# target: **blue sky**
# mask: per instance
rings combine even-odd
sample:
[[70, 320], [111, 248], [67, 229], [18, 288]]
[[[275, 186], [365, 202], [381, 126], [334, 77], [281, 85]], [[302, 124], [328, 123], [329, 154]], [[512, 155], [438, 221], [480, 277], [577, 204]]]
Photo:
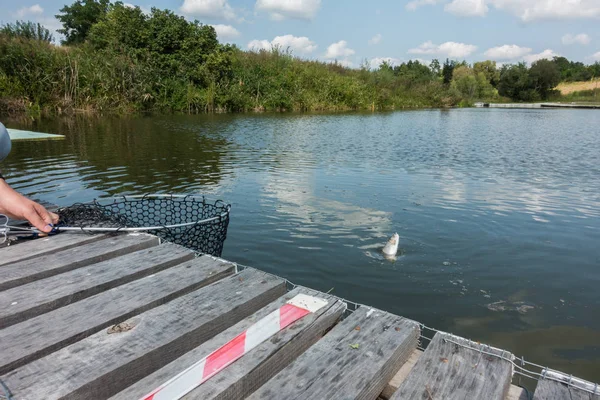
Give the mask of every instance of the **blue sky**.
[[[369, 1], [341, 0], [128, 0], [123, 2], [137, 5], [148, 11], [152, 7], [167, 8], [187, 17], [215, 26], [221, 41], [236, 43], [241, 49], [268, 47], [274, 44], [291, 49], [295, 55], [306, 58], [338, 61], [351, 66], [358, 66], [365, 60], [375, 67], [383, 58], [395, 63], [412, 59], [429, 61], [433, 58], [465, 59], [470, 62], [489, 59], [504, 63], [523, 61], [531, 62], [540, 58], [562, 55], [570, 59], [590, 63], [600, 60], [600, 0], [373, 0]], [[0, 1], [0, 22], [6, 23], [19, 19], [37, 21], [54, 30], [60, 26], [53, 16], [68, 0]]]

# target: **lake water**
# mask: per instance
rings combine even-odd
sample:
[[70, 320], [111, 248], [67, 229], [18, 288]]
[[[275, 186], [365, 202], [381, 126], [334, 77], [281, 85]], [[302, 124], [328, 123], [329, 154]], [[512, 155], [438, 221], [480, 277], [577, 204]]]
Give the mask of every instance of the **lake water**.
[[[65, 141], [14, 143], [12, 155], [0, 166], [13, 187], [35, 198], [61, 205], [121, 194], [172, 193], [205, 194], [232, 203], [232, 221], [222, 257], [280, 275], [295, 282], [408, 317], [434, 327], [504, 348], [528, 359], [598, 382], [600, 374], [600, 112], [585, 110], [524, 110], [464, 109], [415, 111], [375, 114], [299, 115], [221, 115], [45, 120], [32, 123], [6, 120], [7, 126], [67, 135]], [[393, 262], [380, 256], [380, 249], [394, 231], [400, 234], [402, 254]]]

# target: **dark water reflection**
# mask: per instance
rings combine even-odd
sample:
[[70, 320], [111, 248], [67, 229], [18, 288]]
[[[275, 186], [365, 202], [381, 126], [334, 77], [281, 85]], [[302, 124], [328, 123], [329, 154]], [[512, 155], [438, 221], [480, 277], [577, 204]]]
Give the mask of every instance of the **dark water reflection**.
[[[312, 115], [235, 115], [159, 117], [130, 119], [95, 119], [49, 120], [33, 123], [6, 121], [9, 126], [68, 135], [62, 142], [18, 143], [1, 168], [15, 187], [31, 196], [62, 205], [113, 195], [158, 192], [201, 193], [233, 203], [233, 215], [223, 257], [282, 275], [295, 282], [342, 296], [415, 319], [428, 325], [508, 349], [533, 360], [596, 381], [600, 380], [600, 191], [600, 113], [586, 110], [439, 110], [374, 114]], [[394, 263], [382, 258], [378, 251], [390, 234], [400, 233], [402, 254]]]

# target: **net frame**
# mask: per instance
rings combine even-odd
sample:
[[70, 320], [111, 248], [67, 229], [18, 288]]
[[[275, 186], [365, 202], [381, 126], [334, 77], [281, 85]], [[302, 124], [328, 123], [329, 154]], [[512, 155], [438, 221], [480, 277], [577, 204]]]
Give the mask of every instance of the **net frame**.
[[199, 254], [209, 254], [220, 258], [226, 238], [230, 217], [231, 205], [219, 200], [211, 202], [201, 195], [147, 194], [143, 195], [121, 196], [96, 200], [89, 203], [79, 203], [56, 210], [61, 219], [55, 227], [55, 232], [70, 231], [79, 231], [90, 234], [102, 232], [114, 233], [127, 232], [142, 232], [158, 236], [163, 241], [174, 243], [190, 249]]

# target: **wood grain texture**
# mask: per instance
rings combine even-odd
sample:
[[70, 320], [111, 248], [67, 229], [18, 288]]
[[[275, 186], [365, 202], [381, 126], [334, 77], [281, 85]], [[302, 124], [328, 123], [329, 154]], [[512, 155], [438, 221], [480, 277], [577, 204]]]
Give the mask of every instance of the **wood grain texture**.
[[509, 391], [507, 395], [506, 400], [530, 400], [526, 390], [520, 387], [514, 385], [510, 385]]
[[323, 338], [301, 355], [291, 364], [251, 395], [249, 399], [376, 399], [386, 384], [415, 350], [419, 333], [418, 323], [390, 314], [363, 306], [340, 323]]
[[11, 246], [1, 249], [0, 266], [34, 258], [42, 255], [64, 250], [84, 244], [93, 242], [107, 237], [107, 235], [91, 235], [76, 233], [62, 233], [58, 235], [32, 240], [25, 243], [21, 243], [15, 246]]
[[86, 337], [102, 329], [121, 322], [136, 315], [221, 279], [233, 273], [235, 265], [207, 256], [203, 256], [160, 272], [98, 294], [91, 297], [9, 327], [0, 331], [0, 375], [4, 373], [38, 359]]
[[147, 377], [141, 380], [115, 396], [110, 400], [119, 400], [138, 399], [225, 344], [263, 317], [279, 308], [299, 292], [328, 300], [329, 304], [318, 312], [307, 316], [288, 327], [257, 347], [215, 376], [184, 397], [184, 399], [228, 399], [235, 400], [244, 398], [254, 391], [282, 369], [322, 336], [341, 316], [345, 308], [345, 304], [331, 296], [304, 288], [296, 288], [242, 321]]
[[386, 400], [391, 398], [400, 385], [402, 384], [420, 357], [423, 353], [423, 351], [417, 349], [411, 354], [409, 358], [402, 366], [399, 370], [385, 387], [380, 396], [381, 398]]
[[119, 257], [20, 286], [0, 292], [0, 329], [75, 302], [120, 285], [165, 269], [193, 258], [195, 253], [180, 246], [167, 243], [162, 245], [132, 253]]
[[[49, 253], [30, 259], [13, 263], [0, 267], [0, 291], [8, 289], [72, 270], [123, 255], [158, 245], [159, 241], [157, 237], [144, 234], [137, 234], [133, 235], [122, 235], [109, 237], [62, 250]], [[62, 234], [49, 239], [60, 238]]]
[[447, 334], [437, 332], [428, 347], [392, 398], [392, 400], [407, 399], [443, 399], [448, 400], [469, 399], [504, 400], [508, 393], [512, 377], [512, 363], [508, 361], [451, 343], [447, 340], [478, 348], [494, 354], [503, 355], [508, 358], [513, 358], [510, 353], [490, 348]]
[[[389, 400], [404, 381], [424, 351], [416, 349], [407, 361], [384, 389], [380, 396], [381, 400]], [[529, 400], [527, 393], [523, 388], [513, 385], [511, 385], [507, 396], [505, 400]]]
[[[558, 381], [549, 379], [540, 379], [535, 390], [533, 400], [540, 400], [600, 400], [600, 385], [597, 386], [589, 382], [576, 378], [572, 378], [579, 387], [587, 387], [592, 393], [595, 389], [597, 394], [593, 394], [587, 391], [585, 391]], [[572, 379], [568, 376], [557, 372], [548, 373], [554, 378], [567, 382]]]
[[104, 330], [49, 355], [10, 372], [2, 377], [17, 399], [101, 399], [110, 397], [213, 337], [274, 300], [285, 293], [285, 280], [252, 269], [248, 269], [236, 275], [224, 279], [125, 321], [122, 325], [131, 328], [121, 332], [107, 333], [114, 330]]

